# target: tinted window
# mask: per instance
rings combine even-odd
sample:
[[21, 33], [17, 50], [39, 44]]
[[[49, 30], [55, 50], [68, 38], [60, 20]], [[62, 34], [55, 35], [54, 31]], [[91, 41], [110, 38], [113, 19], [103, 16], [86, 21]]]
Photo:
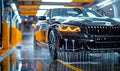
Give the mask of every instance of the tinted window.
[[101, 17], [99, 14], [92, 10], [85, 9], [73, 8], [61, 8], [57, 9], [53, 9], [51, 12], [51, 17], [63, 17], [61, 18], [70, 16], [77, 17]]

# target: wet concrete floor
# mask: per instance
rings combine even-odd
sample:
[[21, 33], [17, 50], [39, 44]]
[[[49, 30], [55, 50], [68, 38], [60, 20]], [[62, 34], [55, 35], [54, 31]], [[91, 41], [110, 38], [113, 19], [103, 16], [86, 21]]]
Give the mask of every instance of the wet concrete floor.
[[[44, 47], [40, 47], [40, 46], [36, 49], [35, 50], [33, 44], [34, 40], [33, 42], [34, 37], [34, 33], [23, 33], [23, 42], [21, 44], [21, 48], [17, 48], [17, 57], [18, 59], [16, 65], [17, 71], [119, 71], [120, 67], [118, 64], [119, 60], [119, 55], [116, 53], [109, 52], [108, 54], [99, 54], [96, 52], [90, 53], [92, 52], [88, 52], [88, 54], [87, 56], [84, 52], [84, 56], [82, 56], [83, 54], [82, 52], [72, 53], [73, 52], [68, 53], [64, 53], [64, 52], [59, 54], [59, 56], [57, 60], [52, 60], [50, 57], [49, 51], [48, 48]], [[100, 63], [101, 62], [103, 63]]]

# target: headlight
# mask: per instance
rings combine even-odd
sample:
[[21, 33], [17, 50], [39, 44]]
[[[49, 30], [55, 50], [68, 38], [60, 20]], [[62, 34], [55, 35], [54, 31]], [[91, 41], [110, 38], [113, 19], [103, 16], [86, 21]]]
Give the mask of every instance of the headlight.
[[81, 28], [76, 26], [60, 26], [57, 28], [61, 31], [66, 32], [81, 32]]

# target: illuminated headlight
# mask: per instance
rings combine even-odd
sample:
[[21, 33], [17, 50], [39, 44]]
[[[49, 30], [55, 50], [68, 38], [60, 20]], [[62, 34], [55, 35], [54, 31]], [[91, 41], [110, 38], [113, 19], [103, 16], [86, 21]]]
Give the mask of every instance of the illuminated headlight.
[[58, 26], [58, 28], [60, 31], [67, 32], [81, 32], [81, 28], [76, 26]]

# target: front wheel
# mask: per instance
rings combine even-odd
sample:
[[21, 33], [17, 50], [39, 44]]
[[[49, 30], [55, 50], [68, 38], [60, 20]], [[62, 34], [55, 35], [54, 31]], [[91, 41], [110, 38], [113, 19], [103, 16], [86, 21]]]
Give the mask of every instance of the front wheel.
[[53, 30], [51, 30], [49, 34], [49, 36], [48, 40], [49, 38], [48, 43], [49, 47], [50, 55], [52, 59], [57, 59], [57, 51], [56, 47], [59, 45], [57, 37], [55, 35]]

